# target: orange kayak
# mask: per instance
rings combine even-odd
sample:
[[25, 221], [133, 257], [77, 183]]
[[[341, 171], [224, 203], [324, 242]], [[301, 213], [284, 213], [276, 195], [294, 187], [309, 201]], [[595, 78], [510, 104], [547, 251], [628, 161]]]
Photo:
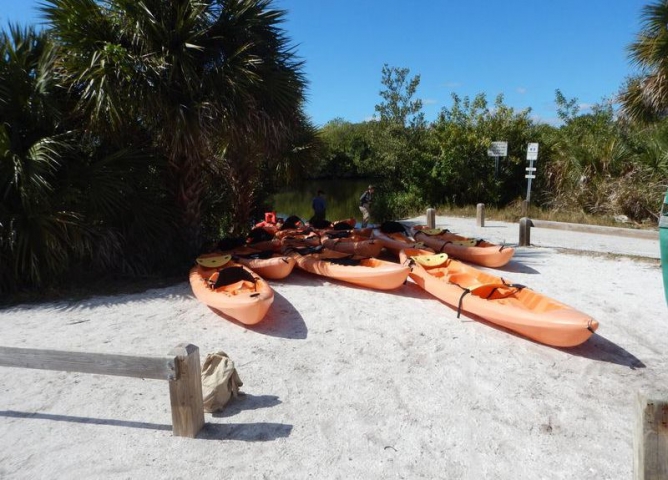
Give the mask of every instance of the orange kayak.
[[332, 231], [322, 232], [320, 242], [325, 248], [343, 253], [366, 257], [378, 257], [382, 251], [383, 245], [382, 243], [365, 236], [351, 232], [345, 231], [336, 232]]
[[317, 235], [312, 227], [306, 227], [305, 228], [301, 228], [285, 229], [275, 232], [274, 237], [278, 239], [289, 238], [309, 238]]
[[273, 238], [276, 231], [265, 227], [254, 227], [251, 231], [246, 240], [246, 245], [257, 250], [266, 251], [280, 251], [282, 245], [280, 239]]
[[274, 292], [267, 282], [248, 268], [229, 260], [221, 267], [209, 268], [198, 264], [190, 270], [189, 280], [195, 297], [203, 303], [227, 316], [247, 325], [253, 325], [259, 323], [265, 316], [274, 299]]
[[297, 233], [293, 232], [280, 237], [280, 240], [282, 249], [288, 247], [300, 248], [305, 247], [316, 247], [321, 244], [320, 237], [316, 233], [311, 231], [307, 233]]
[[414, 248], [426, 250], [432, 250], [421, 242], [416, 242], [415, 239], [404, 233], [398, 232], [392, 232], [388, 233], [384, 232], [379, 229], [374, 229], [373, 234], [373, 238], [377, 239], [385, 248], [397, 256], [399, 256], [400, 250], [407, 248]]
[[278, 280], [286, 278], [292, 271], [296, 264], [294, 258], [275, 252], [258, 250], [248, 247], [240, 247], [224, 253], [230, 253], [234, 261], [247, 267], [264, 279], [273, 280]]
[[417, 242], [421, 242], [428, 247], [436, 252], [443, 252], [456, 259], [483, 266], [493, 268], [501, 267], [507, 264], [514, 255], [514, 248], [492, 243], [481, 239], [477, 239], [461, 236], [450, 232], [446, 230], [434, 229], [429, 229], [423, 226], [415, 226], [413, 229], [413, 236]]
[[293, 250], [290, 254], [295, 258], [298, 267], [308, 272], [363, 287], [381, 290], [390, 290], [398, 288], [405, 283], [410, 269], [406, 266], [374, 258], [355, 258], [347, 254], [326, 249], [321, 249], [316, 253], [306, 253], [300, 254]]
[[588, 315], [549, 297], [533, 291], [522, 285], [512, 283], [450, 258], [445, 254], [437, 254], [417, 249], [405, 249], [400, 252], [401, 263], [411, 267], [410, 277], [415, 283], [432, 295], [461, 313], [498, 325], [540, 343], [557, 347], [574, 347], [586, 341], [598, 329], [598, 322]]

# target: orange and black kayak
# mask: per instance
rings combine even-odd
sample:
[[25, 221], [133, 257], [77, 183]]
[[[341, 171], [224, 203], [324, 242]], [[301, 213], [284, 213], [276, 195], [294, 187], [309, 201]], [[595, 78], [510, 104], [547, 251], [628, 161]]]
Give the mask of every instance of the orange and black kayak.
[[193, 292], [197, 299], [226, 316], [234, 319], [244, 324], [251, 325], [259, 323], [265, 316], [274, 299], [274, 292], [267, 282], [247, 267], [232, 261], [230, 255], [208, 254], [198, 257], [197, 263], [190, 271], [189, 279]]
[[345, 231], [337, 231], [329, 230], [320, 232], [320, 241], [323, 246], [328, 249], [348, 254], [365, 257], [377, 257], [381, 254], [383, 247], [382, 243], [363, 234], [355, 230]]
[[506, 265], [514, 255], [514, 248], [489, 242], [482, 239], [477, 239], [463, 236], [441, 229], [432, 229], [422, 226], [414, 226], [413, 231], [413, 238], [438, 253], [444, 253], [456, 259], [470, 263], [492, 268], [497, 268]]
[[259, 250], [246, 246], [241, 246], [213, 254], [215, 255], [231, 255], [232, 260], [249, 268], [259, 275], [262, 278], [268, 280], [278, 280], [286, 278], [293, 270], [296, 264], [295, 260], [291, 257], [271, 250]]
[[410, 269], [406, 266], [375, 258], [361, 258], [320, 247], [316, 249], [289, 250], [285, 253], [294, 257], [298, 268], [314, 274], [349, 283], [358, 286], [381, 290], [390, 290], [398, 288], [405, 283]]
[[411, 268], [410, 277], [415, 283], [429, 293], [456, 310], [458, 315], [463, 314], [489, 322], [541, 343], [557, 347], [574, 347], [586, 341], [598, 329], [598, 322], [588, 315], [558, 301], [520, 285], [482, 271], [464, 263], [449, 258], [447, 254], [437, 254], [417, 249], [405, 249], [400, 252], [400, 261]]
[[384, 232], [380, 229], [373, 229], [373, 237], [378, 241], [389, 251], [398, 257], [402, 249], [409, 248], [414, 248], [426, 250], [432, 250], [422, 242], [418, 242], [406, 233], [398, 232]]

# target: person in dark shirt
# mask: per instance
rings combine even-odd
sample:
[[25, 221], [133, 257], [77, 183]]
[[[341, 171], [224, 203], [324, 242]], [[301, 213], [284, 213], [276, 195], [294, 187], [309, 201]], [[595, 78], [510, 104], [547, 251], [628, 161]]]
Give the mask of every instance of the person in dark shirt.
[[369, 222], [370, 216], [370, 207], [372, 200], [374, 189], [373, 185], [369, 185], [368, 189], [361, 195], [360, 200], [360, 204], [359, 208], [362, 214], [362, 219], [361, 228], [365, 228]]
[[313, 198], [312, 202], [312, 206], [314, 214], [311, 221], [322, 221], [326, 219], [326, 201], [324, 197], [324, 193], [322, 190], [318, 190], [317, 195]]

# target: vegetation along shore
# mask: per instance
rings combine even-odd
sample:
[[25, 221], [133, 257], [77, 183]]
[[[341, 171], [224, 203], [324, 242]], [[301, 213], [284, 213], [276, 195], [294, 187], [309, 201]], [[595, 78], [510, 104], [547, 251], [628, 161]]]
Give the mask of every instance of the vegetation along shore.
[[[80, 2], [45, 0], [41, 7], [43, 27], [11, 25], [0, 32], [0, 191], [0, 293], [5, 294], [103, 278], [137, 278], [183, 276], [204, 243], [243, 234], [271, 208], [273, 195], [306, 179], [370, 179], [377, 188], [373, 209], [374, 222], [403, 218], [432, 207], [442, 210], [474, 208], [479, 202], [496, 211], [518, 211], [526, 195], [527, 144], [539, 144], [538, 174], [531, 188], [531, 207], [549, 217], [564, 215], [569, 221], [599, 219], [603, 224], [623, 217], [630, 225], [655, 228], [668, 182], [668, 91], [664, 87], [668, 33], [663, 26], [668, 4], [656, 1], [647, 5], [636, 42], [629, 46], [630, 60], [642, 68], [643, 75], [624, 80], [617, 94], [581, 114], [577, 100], [555, 90], [560, 125], [541, 124], [532, 118], [531, 109], [517, 111], [505, 104], [502, 94], [491, 100], [484, 93], [471, 98], [454, 95], [435, 120], [427, 122], [416, 94], [421, 77], [405, 68], [385, 64], [380, 73], [380, 93], [373, 120], [354, 124], [338, 118], [316, 127], [304, 111], [308, 81], [300, 54], [282, 26], [288, 12], [277, 9], [271, 0], [151, 2], [141, 9], [123, 1]], [[507, 153], [496, 165], [487, 152], [493, 141], [507, 141]]]

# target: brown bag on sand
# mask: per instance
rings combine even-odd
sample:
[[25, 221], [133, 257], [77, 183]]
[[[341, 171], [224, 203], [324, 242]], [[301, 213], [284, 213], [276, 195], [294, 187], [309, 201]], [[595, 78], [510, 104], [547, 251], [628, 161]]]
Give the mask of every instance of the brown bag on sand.
[[239, 389], [243, 384], [235, 368], [234, 363], [223, 350], [218, 352], [208, 354], [202, 367], [202, 386], [204, 409], [205, 412], [210, 413], [222, 410], [232, 396], [238, 397]]

